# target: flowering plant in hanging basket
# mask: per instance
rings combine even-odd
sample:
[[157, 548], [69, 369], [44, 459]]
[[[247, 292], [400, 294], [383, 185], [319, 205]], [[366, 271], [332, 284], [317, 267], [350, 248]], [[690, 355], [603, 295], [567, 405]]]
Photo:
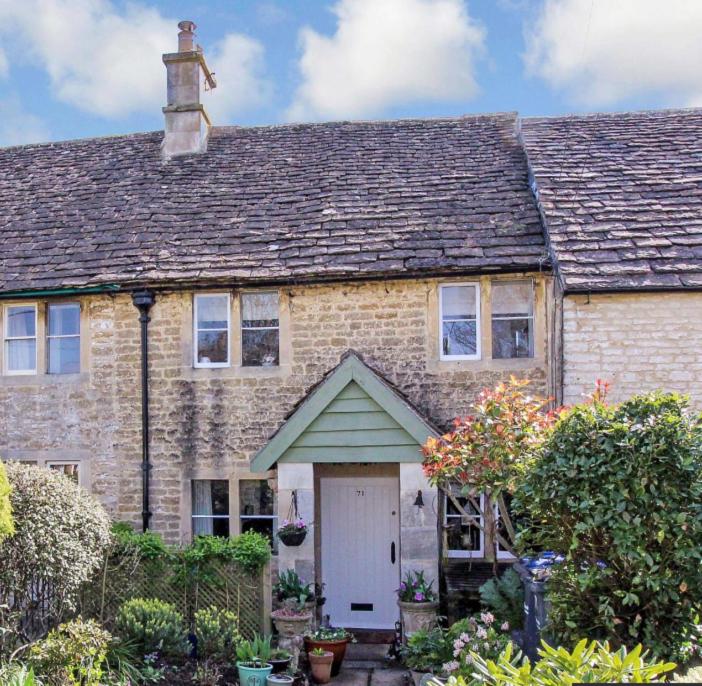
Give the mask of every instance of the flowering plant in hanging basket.
[[293, 547], [301, 545], [307, 534], [308, 528], [303, 519], [299, 517], [293, 520], [283, 520], [282, 524], [278, 530], [277, 535], [281, 542], [286, 546]]

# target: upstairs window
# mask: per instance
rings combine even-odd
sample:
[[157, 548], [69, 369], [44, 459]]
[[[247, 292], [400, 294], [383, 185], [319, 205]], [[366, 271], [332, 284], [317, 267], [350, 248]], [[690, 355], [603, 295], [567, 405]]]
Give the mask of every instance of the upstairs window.
[[441, 342], [440, 357], [444, 360], [473, 360], [480, 359], [480, 293], [478, 284], [457, 284], [440, 286], [440, 309]]
[[511, 281], [509, 282], [493, 282], [491, 286], [492, 316], [492, 355], [494, 359], [521, 358], [530, 358], [534, 356], [533, 328], [534, 319], [533, 288], [531, 281]]
[[71, 374], [80, 372], [80, 306], [76, 303], [64, 303], [62, 304], [49, 304], [47, 312], [48, 319], [47, 330], [47, 370], [49, 374]]
[[203, 535], [212, 535], [224, 537], [229, 537], [230, 531], [229, 484], [228, 480], [192, 480], [192, 536]]
[[37, 323], [37, 305], [16, 305], [5, 307], [5, 314], [4, 329], [5, 335], [5, 366], [7, 374], [35, 374], [37, 370], [37, 343], [36, 339]]
[[274, 367], [279, 365], [279, 300], [277, 292], [266, 292], [264, 293], [242, 293], [241, 298], [241, 332], [242, 366]]
[[194, 346], [195, 352], [194, 367], [227, 367], [230, 363], [230, 303], [229, 294], [196, 294], [194, 302]]

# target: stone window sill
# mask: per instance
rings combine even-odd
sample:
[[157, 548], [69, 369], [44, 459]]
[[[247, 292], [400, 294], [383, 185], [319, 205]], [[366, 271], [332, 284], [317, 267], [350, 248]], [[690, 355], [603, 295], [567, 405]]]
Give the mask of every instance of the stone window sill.
[[78, 385], [83, 384], [89, 381], [90, 375], [87, 371], [76, 374], [50, 374], [18, 375], [0, 376], [0, 387], [10, 387], [14, 386], [27, 387], [55, 386], [67, 384], [71, 385], [73, 384]]

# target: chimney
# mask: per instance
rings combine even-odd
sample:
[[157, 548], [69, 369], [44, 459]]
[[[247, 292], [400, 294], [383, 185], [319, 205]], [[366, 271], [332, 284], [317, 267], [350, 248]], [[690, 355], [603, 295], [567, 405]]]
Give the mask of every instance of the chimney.
[[194, 43], [194, 23], [188, 20], [179, 22], [178, 52], [164, 54], [163, 59], [167, 72], [167, 104], [163, 109], [165, 120], [165, 134], [162, 146], [162, 155], [166, 160], [178, 155], [198, 153], [206, 150], [207, 138], [211, 123], [203, 106], [200, 102], [200, 71], [204, 76], [204, 80], [211, 89], [216, 87], [216, 82], [205, 61], [202, 48]]

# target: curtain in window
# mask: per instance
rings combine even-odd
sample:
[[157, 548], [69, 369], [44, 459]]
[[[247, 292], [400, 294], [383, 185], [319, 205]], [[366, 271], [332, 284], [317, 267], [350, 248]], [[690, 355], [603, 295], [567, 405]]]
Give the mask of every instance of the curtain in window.
[[204, 515], [204, 517], [193, 517], [193, 535], [213, 535], [212, 502], [212, 494], [211, 481], [207, 480], [194, 480], [192, 483], [193, 501], [192, 505], [193, 511], [193, 515]]

